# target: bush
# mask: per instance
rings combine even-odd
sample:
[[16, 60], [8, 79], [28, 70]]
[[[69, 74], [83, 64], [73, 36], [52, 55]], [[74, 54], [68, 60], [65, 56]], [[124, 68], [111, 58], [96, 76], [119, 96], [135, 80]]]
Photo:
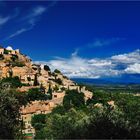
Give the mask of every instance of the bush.
[[2, 84], [7, 83], [8, 84], [9, 82], [9, 86], [10, 84], [12, 88], [17, 88], [22, 86], [22, 84], [18, 76], [14, 76], [16, 77], [11, 77], [3, 78], [1, 81]]
[[60, 85], [64, 84], [63, 83], [61, 79], [59, 78], [55, 79], [54, 81]]
[[17, 59], [18, 61], [18, 56], [16, 55], [12, 55], [11, 59], [14, 63]]
[[20, 118], [20, 111], [19, 113], [20, 108], [20, 104], [18, 100], [16, 98], [14, 94], [15, 94], [15, 91], [9, 90], [0, 90], [0, 139], [23, 139], [19, 136], [21, 136], [21, 130], [22, 124]]
[[29, 101], [42, 100], [47, 100], [48, 98], [49, 97], [45, 94], [41, 92], [40, 88], [31, 88], [33, 89], [29, 89], [27, 96], [27, 100]]
[[4, 54], [9, 54], [9, 51], [5, 49], [4, 50]]
[[73, 107], [78, 108], [84, 107], [85, 106], [84, 93], [81, 92], [80, 94], [77, 90], [69, 90], [65, 92], [67, 93], [66, 94], [63, 100], [63, 104], [64, 108], [66, 108], [68, 110]]
[[25, 64], [21, 62], [16, 61], [18, 62], [14, 62], [10, 63], [12, 64], [12, 67], [18, 66], [16, 67], [21, 67], [25, 66]]
[[50, 66], [44, 65], [44, 70], [49, 71], [51, 71], [49, 67]]
[[60, 74], [61, 73], [57, 68], [56, 70], [55, 68], [54, 73]]
[[109, 101], [107, 100], [113, 99], [117, 105], [116, 104], [114, 108], [110, 108], [110, 106], [105, 103], [104, 103], [102, 107], [96, 107], [94, 106], [94, 102], [89, 106], [82, 108], [84, 105], [83, 94], [81, 99], [81, 94], [74, 90], [66, 92], [66, 96], [64, 97], [63, 106], [58, 106], [52, 110], [52, 113], [46, 115], [45, 125], [44, 126], [40, 125], [37, 125], [37, 128], [41, 128], [40, 130], [36, 131], [36, 135], [38, 139], [42, 136], [44, 140], [45, 138], [50, 139], [140, 139], [140, 110], [139, 112], [140, 104], [140, 97], [136, 97], [132, 95], [123, 94], [119, 94], [109, 95], [111, 94], [103, 95], [106, 93], [95, 93], [95, 103]]
[[49, 83], [48, 93], [47, 91], [48, 96], [48, 100], [49, 98], [51, 101], [52, 97], [52, 89], [50, 84]]
[[[45, 124], [46, 116], [46, 114], [37, 114], [39, 115], [34, 115], [32, 118], [31, 123], [33, 127], [35, 127], [36, 130], [41, 130], [39, 129], [43, 128], [43, 124]], [[38, 124], [38, 125], [37, 126], [37, 124]], [[39, 126], [39, 124], [40, 124], [40, 125]]]

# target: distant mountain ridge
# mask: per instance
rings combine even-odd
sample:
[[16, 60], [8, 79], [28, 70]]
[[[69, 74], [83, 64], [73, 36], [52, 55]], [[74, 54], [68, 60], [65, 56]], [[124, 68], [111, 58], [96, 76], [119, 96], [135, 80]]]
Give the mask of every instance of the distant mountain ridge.
[[126, 74], [120, 77], [103, 78], [98, 79], [84, 78], [72, 78], [70, 79], [78, 83], [91, 84], [140, 84], [140, 74]]

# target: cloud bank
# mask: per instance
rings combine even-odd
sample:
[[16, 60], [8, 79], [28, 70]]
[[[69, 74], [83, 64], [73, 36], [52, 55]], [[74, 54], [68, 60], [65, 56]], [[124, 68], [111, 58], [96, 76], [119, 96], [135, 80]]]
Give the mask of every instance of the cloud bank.
[[35, 63], [40, 64], [45, 64], [49, 65], [52, 70], [57, 69], [61, 70], [63, 74], [64, 74], [71, 78], [94, 78], [94, 79], [106, 77], [113, 77], [120, 76], [124, 74], [140, 74], [140, 50], [138, 49], [133, 52], [117, 55], [110, 57], [102, 59], [98, 58], [94, 58], [90, 59], [83, 58], [77, 55], [77, 51], [73, 53], [72, 53], [71, 57], [67, 59], [65, 58], [60, 58], [58, 57], [53, 60], [47, 61], [48, 62], [42, 61], [35, 61]]

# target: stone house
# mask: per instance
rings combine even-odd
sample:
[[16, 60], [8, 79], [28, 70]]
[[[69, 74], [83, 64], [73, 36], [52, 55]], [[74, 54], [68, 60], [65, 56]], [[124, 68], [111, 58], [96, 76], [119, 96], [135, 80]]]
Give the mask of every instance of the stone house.
[[20, 77], [22, 83], [27, 83], [25, 84], [30, 83], [28, 84], [33, 85], [35, 77], [35, 75], [31, 73], [28, 73], [30, 74], [26, 74], [21, 76]]
[[8, 51], [8, 54], [14, 54], [12, 55], [16, 54], [19, 54], [19, 49], [13, 50], [11, 46], [9, 46], [5, 49]]
[[0, 54], [4, 54], [4, 48], [0, 47]]
[[63, 92], [56, 92], [52, 93], [52, 99], [60, 98], [64, 98], [65, 94], [64, 90]]
[[34, 135], [35, 133], [35, 129], [32, 127], [31, 122], [32, 116], [34, 116], [36, 114], [46, 114], [51, 113], [52, 109], [56, 106], [55, 105], [53, 102], [49, 101], [34, 101], [32, 102], [25, 107], [23, 106], [21, 109], [21, 119], [23, 120], [24, 124], [24, 129], [22, 130], [23, 134], [28, 134], [30, 133]]

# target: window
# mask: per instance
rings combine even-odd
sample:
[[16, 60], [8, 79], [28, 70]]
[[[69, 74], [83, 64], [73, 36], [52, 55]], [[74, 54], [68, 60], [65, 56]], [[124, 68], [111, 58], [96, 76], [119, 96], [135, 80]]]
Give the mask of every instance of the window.
[[57, 95], [54, 95], [54, 98], [57, 98]]

